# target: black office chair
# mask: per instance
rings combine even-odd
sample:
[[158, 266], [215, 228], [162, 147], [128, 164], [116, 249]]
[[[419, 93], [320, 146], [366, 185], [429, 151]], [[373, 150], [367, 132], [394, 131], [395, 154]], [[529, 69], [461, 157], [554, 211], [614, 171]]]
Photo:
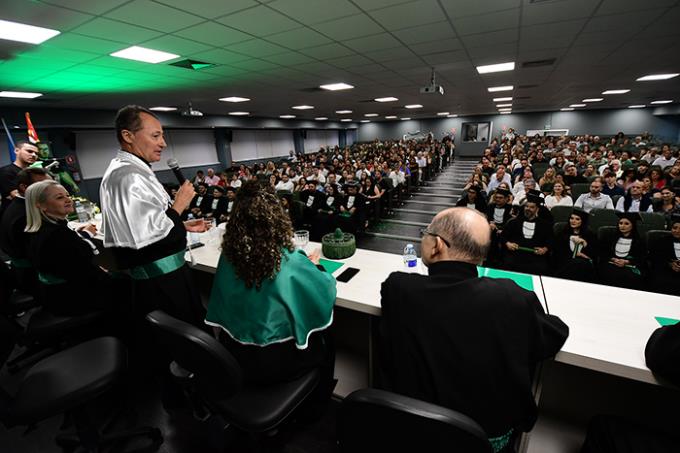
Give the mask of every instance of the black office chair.
[[347, 396], [341, 405], [338, 422], [338, 436], [341, 453], [365, 453], [401, 451], [436, 453], [491, 453], [493, 449], [483, 429], [472, 419], [458, 412], [436, 405], [382, 390], [372, 389], [362, 389], [354, 392]]
[[112, 337], [101, 337], [75, 346], [44, 359], [35, 365], [27, 372], [13, 397], [0, 390], [0, 420], [6, 427], [21, 426], [31, 426], [43, 420], [62, 413], [68, 413], [76, 428], [76, 434], [59, 434], [56, 439], [56, 443], [63, 448], [75, 448], [80, 446], [86, 451], [96, 451], [107, 445], [124, 443], [135, 438], [147, 438], [151, 441], [144, 447], [127, 451], [139, 453], [156, 451], [163, 441], [160, 429], [145, 427], [114, 433], [103, 434], [98, 427], [93, 424], [90, 414], [90, 408], [94, 406], [94, 400], [114, 387], [125, 371], [127, 359], [126, 349], [120, 341]]
[[306, 398], [315, 388], [319, 379], [319, 370], [314, 370], [292, 381], [270, 386], [253, 386], [244, 384], [241, 368], [229, 351], [215, 338], [203, 331], [187, 323], [176, 319], [162, 311], [156, 309], [145, 317], [151, 325], [158, 341], [174, 361], [169, 367], [174, 377], [183, 385], [187, 394], [197, 394], [209, 411], [222, 417], [229, 423], [250, 434], [268, 433], [278, 427]]

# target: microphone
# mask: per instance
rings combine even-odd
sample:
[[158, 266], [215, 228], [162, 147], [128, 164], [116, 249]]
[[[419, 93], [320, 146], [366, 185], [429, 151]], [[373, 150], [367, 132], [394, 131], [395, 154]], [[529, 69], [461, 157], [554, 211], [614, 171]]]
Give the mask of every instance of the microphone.
[[179, 164], [177, 160], [173, 158], [171, 158], [167, 160], [167, 166], [171, 169], [178, 181], [181, 186], [184, 183], [186, 179], [183, 174], [180, 168]]

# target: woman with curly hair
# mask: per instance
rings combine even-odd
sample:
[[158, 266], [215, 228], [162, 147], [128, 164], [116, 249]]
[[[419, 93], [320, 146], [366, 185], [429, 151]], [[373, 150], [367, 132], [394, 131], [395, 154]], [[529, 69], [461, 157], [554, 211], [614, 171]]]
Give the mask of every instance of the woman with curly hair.
[[264, 384], [293, 380], [314, 368], [322, 367], [322, 380], [319, 387], [324, 395], [331, 397], [327, 387], [332, 383], [334, 350], [325, 331], [332, 323], [336, 289], [335, 279], [320, 266], [318, 250], [307, 257], [302, 251], [296, 251], [292, 243], [293, 231], [290, 219], [284, 213], [278, 198], [255, 181], [245, 182], [237, 195], [224, 235], [220, 260], [215, 276], [205, 322], [216, 328], [222, 341], [241, 365], [247, 381]]

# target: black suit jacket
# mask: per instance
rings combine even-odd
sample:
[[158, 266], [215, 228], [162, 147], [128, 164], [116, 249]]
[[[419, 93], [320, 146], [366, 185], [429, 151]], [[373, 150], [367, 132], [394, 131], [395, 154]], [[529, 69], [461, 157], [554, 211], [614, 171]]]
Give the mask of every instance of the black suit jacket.
[[26, 259], [26, 254], [27, 235], [24, 231], [26, 225], [26, 211], [24, 198], [16, 197], [9, 204], [3, 215], [0, 224], [0, 248], [13, 259]]
[[532, 393], [532, 375], [537, 363], [556, 354], [568, 336], [568, 327], [557, 317], [545, 314], [535, 294], [521, 288], [509, 279], [477, 278], [476, 266], [462, 262], [446, 261], [431, 264], [428, 276], [395, 272], [382, 284], [381, 353], [381, 360], [384, 365], [386, 387], [398, 393], [461, 411], [476, 420], [491, 438], [504, 434], [511, 428], [528, 431], [535, 423], [537, 412]]

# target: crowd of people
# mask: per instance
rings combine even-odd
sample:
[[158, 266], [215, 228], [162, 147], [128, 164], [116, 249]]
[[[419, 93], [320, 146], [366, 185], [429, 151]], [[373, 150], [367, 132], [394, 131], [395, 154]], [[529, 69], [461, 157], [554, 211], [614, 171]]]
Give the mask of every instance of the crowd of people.
[[[390, 208], [386, 198], [423, 183], [431, 170], [441, 169], [454, 158], [452, 139], [377, 141], [294, 156], [282, 162], [235, 167], [218, 175], [212, 170], [174, 188], [163, 187], [149, 165], [160, 160], [165, 144], [161, 123], [151, 110], [131, 105], [119, 110], [115, 123], [120, 149], [111, 161], [101, 184], [103, 241], [94, 240], [98, 230], [91, 225], [70, 229], [67, 220], [75, 205], [66, 190], [41, 169], [25, 166], [38, 149], [26, 141], [17, 143], [17, 169], [2, 170], [14, 178], [6, 182], [0, 226], [0, 247], [7, 256], [13, 286], [35, 297], [43, 309], [67, 317], [95, 311], [106, 312], [110, 327], [133, 351], [139, 376], [158, 379], [168, 391], [168, 359], [149, 332], [145, 314], [160, 309], [191, 326], [209, 331], [235, 357], [249, 386], [268, 386], [288, 382], [318, 368], [320, 381], [298, 412], [312, 420], [320, 418], [332, 394], [335, 357], [332, 330], [336, 281], [320, 263], [319, 253], [296, 250], [292, 242], [295, 224], [311, 225], [317, 236], [337, 225], [360, 231], [373, 214]], [[551, 273], [586, 280], [598, 268], [601, 281], [638, 287], [668, 283], [667, 291], [677, 291], [680, 253], [680, 220], [676, 192], [679, 167], [670, 148], [645, 147], [644, 137], [629, 143], [623, 135], [600, 147], [598, 137], [528, 139], [513, 134], [492, 142], [470, 180], [459, 206], [439, 212], [423, 232], [421, 255], [430, 275], [392, 273], [382, 285], [379, 342], [383, 386], [392, 391], [454, 409], [473, 417], [484, 429], [495, 452], [512, 452], [519, 433], [531, 430], [538, 414], [531, 387], [535, 365], [558, 352], [570, 331], [558, 317], [545, 313], [535, 293], [521, 288], [509, 279], [478, 278], [476, 266], [485, 263], [532, 273]], [[186, 264], [187, 232], [205, 232], [213, 226], [212, 219], [225, 223], [220, 256], [207, 306], [203, 304], [193, 275]], [[648, 366], [678, 380], [676, 339], [680, 326], [663, 327], [653, 335], [647, 350]], [[594, 209], [615, 172], [614, 187], [624, 190], [617, 227], [607, 237], [589, 230], [590, 210]], [[637, 230], [641, 212], [649, 210], [666, 213], [671, 232], [650, 261]], [[551, 210], [565, 204], [573, 185], [592, 177], [588, 200], [574, 207], [567, 222], [555, 234]], [[608, 451], [597, 446], [608, 433], [596, 425], [589, 434], [589, 451]], [[96, 258], [104, 249], [112, 252], [117, 269], [102, 269]], [[163, 391], [167, 408], [178, 392]], [[133, 289], [114, 298], [120, 286]], [[540, 176], [535, 173], [541, 163], [547, 166]], [[627, 166], [637, 161], [631, 177]], [[196, 394], [183, 402], [196, 403]], [[73, 287], [86, 288], [74, 295]]]

